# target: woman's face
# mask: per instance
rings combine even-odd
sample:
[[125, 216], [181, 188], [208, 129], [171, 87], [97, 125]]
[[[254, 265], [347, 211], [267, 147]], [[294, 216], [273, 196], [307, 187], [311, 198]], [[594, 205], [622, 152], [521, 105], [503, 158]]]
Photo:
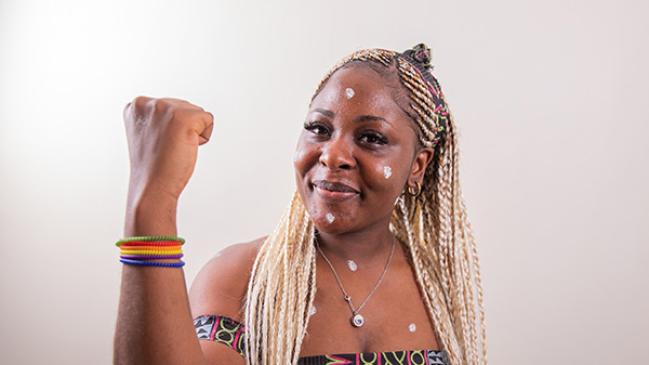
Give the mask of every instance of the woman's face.
[[330, 78], [311, 104], [297, 147], [294, 159], [297, 187], [305, 206], [319, 231], [331, 233], [353, 232], [389, 219], [394, 203], [408, 182], [412, 185], [422, 180], [426, 166], [432, 157], [432, 149], [416, 150], [416, 136], [414, 125], [393, 99], [392, 90], [379, 74], [367, 66], [357, 66], [337, 70]]

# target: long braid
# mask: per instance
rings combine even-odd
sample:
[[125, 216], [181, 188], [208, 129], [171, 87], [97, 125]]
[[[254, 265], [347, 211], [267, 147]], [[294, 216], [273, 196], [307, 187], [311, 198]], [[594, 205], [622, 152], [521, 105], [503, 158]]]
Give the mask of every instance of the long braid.
[[[474, 289], [466, 284], [471, 283], [470, 265], [472, 262], [471, 255], [469, 254], [470, 246], [467, 241], [466, 228], [464, 221], [466, 214], [463, 209], [461, 193], [454, 196], [454, 216], [457, 223], [457, 241], [466, 243], [458, 247], [457, 255], [462, 255], [461, 259], [457, 260], [459, 264], [462, 276], [462, 296], [465, 298], [462, 310], [465, 323], [476, 323], [474, 293]], [[468, 357], [472, 363], [478, 363], [479, 359], [477, 351], [477, 338], [475, 325], [471, 326], [465, 325], [465, 341], [471, 341], [472, 346], [467, 346], [468, 352]], [[454, 174], [454, 190], [460, 192], [459, 162], [459, 150], [457, 142], [458, 134], [454, 134], [453, 168]]]
[[[464, 245], [454, 244], [452, 253], [454, 257], [453, 280], [455, 284], [455, 292], [458, 302], [454, 307], [456, 313], [454, 313], [460, 320], [455, 324], [459, 327], [458, 330], [462, 332], [461, 341], [465, 342], [471, 340], [469, 321], [468, 308], [469, 304], [465, 295], [465, 289], [467, 286], [467, 279], [464, 268], [465, 261], [462, 253]], [[461, 236], [463, 230], [459, 221], [459, 204], [454, 194], [452, 201], [452, 217], [453, 243], [464, 242]], [[452, 191], [459, 191], [459, 172], [457, 163], [459, 156], [456, 140], [456, 135], [453, 136], [452, 151], [453, 160], [451, 177], [452, 183]], [[465, 343], [463, 347], [465, 351], [466, 360], [473, 359], [473, 348]]]
[[409, 216], [411, 215], [405, 203], [405, 198], [399, 202], [400, 214], [400, 218], [403, 222], [403, 227], [406, 232], [406, 241], [413, 257], [413, 261], [416, 263], [415, 270], [417, 277], [423, 287], [423, 291], [430, 295], [425, 295], [425, 303], [430, 314], [433, 317], [440, 328], [435, 327], [438, 338], [442, 341], [441, 345], [445, 348], [454, 350], [449, 352], [449, 357], [454, 365], [459, 359], [455, 355], [457, 351], [457, 344], [449, 341], [448, 336], [443, 336], [442, 333], [447, 333], [451, 331], [449, 317], [444, 315], [444, 311], [442, 309], [447, 307], [438, 299], [444, 296], [439, 289], [430, 278], [428, 272], [421, 263], [422, 257], [420, 253], [420, 248], [417, 244]]
[[[448, 110], [438, 83], [430, 73], [424, 73], [430, 80], [428, 88], [433, 99], [438, 99], [434, 105], [436, 125], [447, 128], [445, 149], [437, 156], [440, 164], [437, 168], [439, 180], [427, 179], [424, 184], [430, 181], [434, 189], [438, 185], [438, 194], [437, 207], [440, 218], [439, 241], [441, 254], [439, 263], [442, 268], [442, 283], [446, 281], [445, 275], [452, 274], [453, 292], [447, 291], [452, 297], [454, 321], [458, 329], [456, 337], [464, 349], [464, 363], [479, 364], [478, 351], [479, 346], [476, 340], [475, 304], [473, 300], [473, 291], [478, 290], [478, 310], [481, 316], [482, 363], [486, 364], [486, 332], [484, 322], [484, 312], [482, 300], [482, 287], [479, 277], [479, 267], [475, 250], [475, 243], [468, 222], [459, 184], [459, 150], [457, 146], [457, 135], [454, 120]], [[431, 106], [420, 105], [423, 98], [415, 97], [413, 103], [419, 110], [431, 110]], [[413, 118], [417, 123], [430, 117], [430, 113], [419, 113], [421, 118]], [[453, 263], [452, 272], [444, 270], [446, 258]], [[474, 284], [467, 269], [472, 266], [477, 275]], [[405, 73], [409, 76], [422, 74], [416, 71]], [[414, 82], [408, 82], [403, 85], [411, 89]], [[451, 236], [447, 236], [449, 226], [452, 231]], [[431, 226], [435, 227], [435, 220], [431, 220]], [[471, 251], [471, 255], [462, 254]], [[421, 141], [425, 146], [427, 141]], [[430, 212], [427, 208], [423, 212]]]
[[[247, 364], [292, 364], [297, 362], [299, 351], [308, 323], [307, 304], [312, 304], [315, 293], [315, 249], [312, 244], [313, 240], [313, 224], [296, 192], [274, 232], [269, 236], [261, 247], [254, 262], [246, 298], [246, 312], [245, 321], [248, 332], [245, 343]], [[278, 321], [279, 317], [287, 318], [282, 322]]]
[[[451, 364], [487, 364], [486, 330], [482, 287], [477, 249], [462, 197], [459, 179], [459, 151], [455, 124], [438, 82], [429, 70], [425, 49], [419, 46], [402, 53], [379, 49], [360, 50], [344, 58], [330, 70], [320, 82], [313, 97], [317, 95], [334, 72], [350, 65], [360, 63], [367, 65], [386, 77], [397, 74], [406, 101], [397, 104], [409, 115], [418, 128], [418, 141], [422, 146], [434, 148], [435, 154], [424, 175], [424, 182], [419, 195], [402, 194], [397, 201], [390, 222], [390, 230], [406, 249], [411, 263], [439, 344], [447, 353]], [[314, 244], [314, 225], [296, 191], [275, 230], [262, 245], [254, 263], [246, 297], [246, 360], [248, 365], [297, 364], [302, 344], [307, 331], [310, 316], [307, 311], [313, 304], [316, 293], [316, 252]]]
[[[483, 303], [484, 298], [481, 280], [479, 257], [477, 252], [477, 248], [470, 223], [467, 218], [465, 204], [461, 199], [461, 207], [462, 205], [464, 227], [466, 228], [467, 238], [470, 245], [470, 252], [473, 259], [474, 276], [476, 284], [478, 300], [478, 304], [480, 319], [480, 340], [482, 344], [482, 349], [483, 363], [487, 365], [487, 353], [486, 325], [486, 321]], [[476, 342], [476, 348], [477, 346], [477, 340]]]

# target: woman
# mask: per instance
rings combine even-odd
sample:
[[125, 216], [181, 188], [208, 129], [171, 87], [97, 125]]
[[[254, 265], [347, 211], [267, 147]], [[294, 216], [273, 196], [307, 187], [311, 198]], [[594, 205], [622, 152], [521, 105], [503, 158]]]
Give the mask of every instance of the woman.
[[[397, 364], [486, 364], [486, 338], [478, 257], [460, 190], [456, 128], [439, 85], [431, 72], [429, 48], [421, 44], [402, 53], [379, 49], [360, 50], [345, 58], [326, 75], [314, 94], [294, 158], [297, 191], [274, 233], [251, 242], [229, 246], [208, 262], [195, 279], [188, 298], [182, 270], [125, 265], [115, 342], [115, 363], [216, 364]], [[175, 214], [178, 199], [194, 169], [198, 146], [210, 140], [213, 115], [183, 100], [138, 98], [126, 106], [125, 117], [132, 165], [125, 236], [176, 235]]]

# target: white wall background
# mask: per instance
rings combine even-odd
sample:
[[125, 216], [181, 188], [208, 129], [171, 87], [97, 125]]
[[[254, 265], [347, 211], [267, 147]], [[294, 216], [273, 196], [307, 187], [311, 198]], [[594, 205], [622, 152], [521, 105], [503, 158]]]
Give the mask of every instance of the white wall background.
[[469, 211], [479, 243], [486, 296], [491, 364], [646, 364], [646, 344], [649, 339], [648, 248], [649, 196], [649, 71], [649, 4], [644, 1], [370, 1], [165, 1], [50, 1], [2, 0], [0, 4], [0, 224], [2, 255], [0, 269], [0, 362], [4, 364], [110, 364], [120, 276], [116, 239], [121, 236], [128, 177], [128, 154], [120, 110], [135, 95], [182, 97], [204, 107], [217, 117], [213, 139], [200, 150], [198, 165], [179, 208], [179, 234], [187, 238], [187, 277], [189, 284], [202, 265], [223, 246], [257, 237], [272, 230], [293, 189], [292, 154], [311, 93], [326, 70], [340, 58], [359, 48], [378, 47], [402, 50], [422, 41], [433, 48], [435, 70], [461, 127], [462, 179]]

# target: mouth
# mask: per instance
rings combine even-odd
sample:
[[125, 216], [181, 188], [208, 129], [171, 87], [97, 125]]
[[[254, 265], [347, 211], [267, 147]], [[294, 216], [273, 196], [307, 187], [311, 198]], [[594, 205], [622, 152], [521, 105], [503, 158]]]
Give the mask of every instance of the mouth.
[[349, 199], [359, 195], [360, 192], [350, 186], [340, 182], [336, 182], [324, 180], [315, 180], [311, 185], [316, 193], [323, 198], [327, 200], [339, 201]]

